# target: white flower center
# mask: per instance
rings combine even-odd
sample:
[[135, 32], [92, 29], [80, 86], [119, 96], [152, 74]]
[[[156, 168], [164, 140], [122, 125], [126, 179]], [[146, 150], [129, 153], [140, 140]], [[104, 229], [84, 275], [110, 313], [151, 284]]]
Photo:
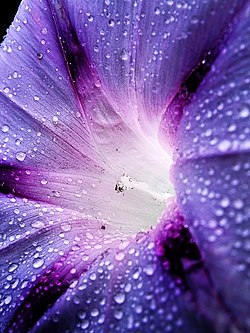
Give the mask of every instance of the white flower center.
[[171, 196], [170, 192], [160, 193], [154, 191], [150, 189], [149, 184], [135, 180], [131, 177], [124, 173], [121, 177], [119, 181], [118, 180], [115, 186], [115, 189], [117, 193], [121, 193], [128, 190], [138, 190], [144, 192], [150, 196], [151, 196], [153, 200], [157, 202], [157, 204], [161, 205], [166, 203], [167, 198], [171, 197]]
[[118, 226], [127, 233], [134, 233], [142, 230], [146, 230], [155, 225], [165, 209], [167, 199], [174, 195], [174, 190], [169, 177], [170, 167], [172, 162], [170, 157], [157, 141], [152, 143], [152, 137], [150, 142], [145, 142], [138, 145], [135, 153], [134, 148], [127, 150], [125, 154], [119, 156], [119, 160], [114, 160], [115, 178], [109, 192], [113, 191], [109, 198], [109, 207], [111, 211], [109, 218], [110, 223]]

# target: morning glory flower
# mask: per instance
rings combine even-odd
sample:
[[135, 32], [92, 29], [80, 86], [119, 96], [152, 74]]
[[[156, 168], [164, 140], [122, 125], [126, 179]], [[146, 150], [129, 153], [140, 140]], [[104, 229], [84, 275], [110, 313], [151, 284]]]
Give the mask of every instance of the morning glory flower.
[[0, 49], [0, 247], [0, 314], [0, 331], [6, 333], [82, 332], [95, 333], [107, 332], [240, 333], [250, 332], [250, 228], [249, 190], [250, 184], [250, 2], [246, 0], [49, 0], [23, 0]]

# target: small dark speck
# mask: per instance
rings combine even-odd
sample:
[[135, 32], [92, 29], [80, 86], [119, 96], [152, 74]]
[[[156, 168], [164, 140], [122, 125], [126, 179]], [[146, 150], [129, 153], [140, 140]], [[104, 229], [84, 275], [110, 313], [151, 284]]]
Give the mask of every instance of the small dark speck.
[[102, 230], [105, 230], [106, 228], [103, 224], [101, 227]]
[[118, 181], [115, 186], [115, 190], [117, 193], [124, 192], [125, 188], [124, 184], [120, 181]]

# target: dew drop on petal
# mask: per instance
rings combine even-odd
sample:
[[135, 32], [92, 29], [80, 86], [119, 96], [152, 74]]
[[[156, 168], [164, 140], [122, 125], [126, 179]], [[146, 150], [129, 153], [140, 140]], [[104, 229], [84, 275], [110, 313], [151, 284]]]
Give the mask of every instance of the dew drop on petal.
[[15, 271], [18, 267], [18, 264], [14, 263], [13, 263], [9, 265], [8, 271], [11, 273]]
[[99, 314], [99, 310], [95, 308], [91, 310], [91, 316], [93, 317], [97, 317]]
[[82, 320], [86, 317], [86, 312], [82, 311], [84, 310], [79, 310], [77, 314], [77, 317]]
[[118, 252], [115, 257], [116, 260], [118, 261], [122, 261], [123, 260], [125, 256], [124, 252], [120, 251], [122, 252]]
[[16, 155], [16, 159], [21, 162], [25, 160], [26, 156], [26, 153], [24, 152], [17, 152]]
[[242, 200], [240, 199], [238, 199], [234, 201], [233, 205], [235, 209], [239, 209], [239, 210], [243, 208], [244, 204]]
[[113, 27], [115, 23], [113, 19], [110, 19], [108, 23], [109, 25], [109, 26]]
[[84, 320], [81, 324], [81, 328], [85, 330], [89, 327], [89, 321], [88, 320]]
[[159, 7], [157, 7], [154, 9], [154, 13], [157, 15], [159, 15], [161, 12]]
[[36, 229], [41, 229], [45, 227], [45, 225], [43, 221], [38, 220], [34, 220], [33, 222], [32, 220], [31, 226]]
[[231, 146], [231, 144], [229, 140], [223, 140], [218, 144], [218, 148], [221, 152], [225, 152], [228, 151]]
[[220, 202], [221, 207], [223, 208], [227, 208], [230, 204], [230, 200], [226, 197], [222, 198], [222, 200]]
[[194, 24], [200, 23], [199, 22], [199, 20], [197, 16], [193, 16], [191, 19], [191, 23]]
[[245, 104], [241, 109], [239, 114], [241, 118], [245, 118], [249, 117], [250, 114], [249, 107], [248, 108]]
[[141, 269], [142, 268], [136, 268], [134, 271], [133, 275], [132, 275], [135, 280], [136, 280], [140, 277]]
[[9, 126], [5, 124], [6, 125], [3, 125], [1, 129], [3, 133], [5, 133], [9, 131]]
[[121, 320], [123, 316], [123, 312], [121, 310], [117, 310], [114, 312], [114, 316], [117, 320]]
[[61, 222], [61, 229], [66, 232], [71, 230], [71, 224], [67, 222], [63, 222], [62, 224]]
[[121, 59], [125, 61], [129, 59], [129, 52], [125, 49], [123, 49], [121, 53]]
[[53, 120], [54, 123], [57, 123], [59, 119], [57, 116], [53, 116], [52, 120]]
[[33, 260], [33, 267], [35, 268], [39, 268], [43, 266], [45, 261], [44, 260], [43, 258], [37, 258]]
[[40, 61], [43, 57], [43, 54], [41, 53], [37, 53], [37, 56]]
[[47, 35], [47, 32], [48, 34], [47, 28], [43, 28], [41, 31], [41, 32], [43, 35]]
[[167, 0], [167, 4], [170, 6], [172, 6], [174, 3], [174, 1], [172, 0]]
[[6, 305], [10, 304], [12, 300], [12, 296], [8, 295], [7, 296], [4, 300], [4, 302]]
[[117, 304], [121, 304], [124, 303], [125, 299], [125, 294], [123, 293], [117, 293], [114, 297], [115, 301]]
[[155, 270], [155, 266], [152, 264], [148, 264], [144, 269], [145, 272], [148, 276], [152, 276], [153, 275]]

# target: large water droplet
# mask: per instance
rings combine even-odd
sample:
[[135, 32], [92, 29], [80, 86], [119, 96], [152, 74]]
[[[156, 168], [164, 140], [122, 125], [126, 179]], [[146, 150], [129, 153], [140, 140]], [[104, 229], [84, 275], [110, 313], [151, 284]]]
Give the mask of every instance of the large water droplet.
[[11, 273], [15, 271], [18, 267], [18, 264], [14, 263], [13, 263], [9, 265], [8, 271]]
[[24, 161], [26, 157], [26, 153], [24, 152], [17, 152], [16, 154], [16, 158], [17, 160], [22, 162], [23, 161]]
[[123, 293], [119, 293], [114, 296], [115, 301], [117, 304], [121, 304], [124, 303], [125, 299], [125, 294]]
[[129, 52], [125, 49], [123, 49], [121, 53], [121, 59], [125, 61], [129, 59]]
[[34, 268], [39, 268], [43, 266], [45, 261], [44, 260], [43, 258], [36, 258], [35, 260], [34, 258], [33, 265]]
[[5, 133], [9, 131], [9, 126], [5, 124], [6, 125], [3, 125], [1, 129], [3, 133], [4, 132]]

